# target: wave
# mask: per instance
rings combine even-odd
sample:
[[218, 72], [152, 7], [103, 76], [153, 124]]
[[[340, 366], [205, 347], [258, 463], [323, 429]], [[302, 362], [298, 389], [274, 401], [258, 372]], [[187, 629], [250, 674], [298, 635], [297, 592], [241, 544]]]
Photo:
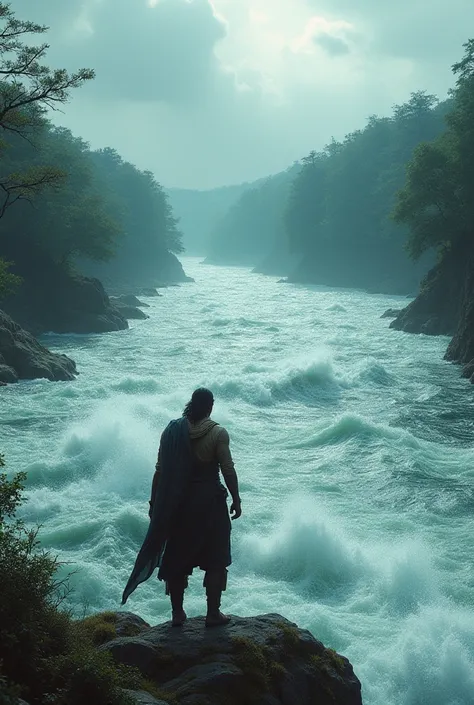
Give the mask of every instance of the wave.
[[138, 394], [157, 394], [160, 390], [160, 386], [157, 381], [153, 378], [126, 377], [116, 384], [112, 385], [112, 389], [122, 393], [131, 395]]
[[337, 303], [332, 305], [327, 308], [327, 311], [334, 312], [347, 312], [347, 309], [342, 305]]
[[116, 400], [111, 399], [100, 407], [94, 416], [70, 428], [58, 451], [57, 458], [48, 462], [37, 461], [29, 465], [26, 469], [28, 476], [28, 487], [41, 487], [60, 488], [72, 483], [87, 480], [94, 483], [94, 491], [107, 492], [133, 497], [143, 491], [143, 483], [150, 480], [150, 468], [154, 466], [159, 431], [153, 432], [150, 427], [141, 417], [140, 410], [133, 406], [117, 405]]
[[239, 559], [244, 568], [271, 580], [288, 582], [300, 593], [308, 593], [314, 597], [331, 602], [335, 599], [347, 601], [359, 610], [382, 613], [399, 618], [418, 612], [421, 607], [439, 599], [438, 580], [427, 548], [419, 542], [412, 541], [395, 547], [382, 545], [359, 544], [345, 532], [339, 518], [329, 515], [316, 498], [312, 501], [306, 498], [296, 498], [286, 507], [282, 523], [268, 536], [253, 535], [242, 539], [239, 546]]
[[368, 358], [364, 362], [361, 370], [356, 374], [355, 381], [361, 383], [387, 387], [396, 384], [396, 377], [386, 369], [383, 365], [372, 358]]
[[434, 606], [425, 606], [416, 614], [411, 615], [404, 623], [397, 638], [393, 639], [379, 655], [358, 669], [358, 675], [364, 681], [364, 676], [375, 669], [380, 673], [387, 686], [384, 693], [386, 702], [396, 702], [405, 705], [415, 705], [428, 703], [432, 705], [471, 705], [473, 701], [474, 685], [474, 617], [471, 610], [456, 608], [442, 602]]
[[[251, 536], [243, 540], [240, 547], [241, 563], [258, 574], [276, 581], [285, 581], [290, 583], [300, 592], [308, 592], [312, 595], [327, 599], [336, 592], [350, 590], [368, 569], [368, 565], [358, 549], [352, 546], [327, 521], [301, 517], [301, 506], [291, 516], [287, 516], [282, 525], [275, 533], [267, 537]], [[313, 513], [317, 511], [314, 506]]]
[[340, 394], [343, 387], [347, 386], [346, 381], [335, 373], [332, 361], [327, 357], [321, 356], [314, 358], [304, 358], [299, 360], [287, 360], [275, 369], [265, 365], [254, 363], [245, 366], [240, 377], [228, 380], [216, 380], [208, 384], [217, 393], [225, 398], [241, 398], [249, 403], [256, 405], [270, 405], [287, 401], [296, 401], [308, 405], [315, 405], [335, 402]]
[[315, 435], [294, 444], [289, 445], [288, 448], [315, 448], [327, 445], [335, 445], [351, 439], [357, 439], [365, 443], [374, 442], [386, 439], [396, 441], [403, 441], [404, 445], [417, 449], [421, 447], [421, 443], [411, 434], [403, 429], [395, 428], [382, 424], [378, 424], [368, 419], [358, 415], [349, 413], [341, 416], [329, 425], [318, 431]]

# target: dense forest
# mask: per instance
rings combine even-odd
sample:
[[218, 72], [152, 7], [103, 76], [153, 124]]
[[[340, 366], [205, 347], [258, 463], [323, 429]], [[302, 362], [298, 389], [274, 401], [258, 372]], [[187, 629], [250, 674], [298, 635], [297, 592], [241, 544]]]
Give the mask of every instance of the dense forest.
[[408, 249], [416, 259], [429, 250], [437, 250], [438, 262], [425, 279], [418, 296], [393, 323], [393, 327], [407, 331], [434, 334], [455, 334], [447, 353], [447, 359], [465, 364], [464, 375], [474, 380], [474, 203], [472, 197], [474, 186], [474, 39], [466, 43], [464, 58], [452, 68], [457, 79], [446, 118], [446, 129], [434, 141], [418, 145], [408, 167], [406, 182], [398, 197], [394, 214], [395, 220], [409, 229]]
[[184, 280], [185, 276], [178, 261], [172, 254], [182, 252], [181, 235], [166, 194], [150, 172], [140, 170], [125, 161], [112, 149], [93, 151], [88, 144], [65, 129], [53, 125], [48, 118], [50, 109], [68, 99], [70, 91], [93, 77], [93, 72], [86, 69], [71, 76], [62, 70], [52, 71], [42, 64], [48, 45], [31, 46], [31, 40], [45, 32], [46, 28], [16, 19], [7, 5], [0, 4], [0, 14], [4, 27], [0, 36], [2, 80], [0, 84], [1, 171], [0, 178], [0, 294], [3, 308], [27, 327], [62, 331], [67, 324], [67, 312], [58, 310], [71, 298], [80, 300], [68, 302], [73, 307], [80, 308], [86, 299], [96, 298], [91, 308], [99, 308], [106, 295], [99, 284], [90, 285], [78, 272], [102, 276], [109, 286], [127, 284], [156, 285], [161, 282]]
[[397, 193], [404, 183], [406, 167], [414, 149], [422, 140], [430, 140], [441, 133], [449, 103], [438, 104], [436, 97], [420, 92], [412, 95], [407, 103], [395, 107], [392, 116], [386, 118], [370, 117], [365, 128], [347, 135], [343, 142], [332, 141], [321, 153], [314, 152], [304, 159], [301, 171], [294, 183], [285, 217], [286, 230], [293, 250], [299, 253], [301, 263], [291, 275], [292, 280], [323, 284], [361, 288], [386, 293], [415, 293], [421, 277], [426, 270], [426, 260], [417, 265], [412, 264], [405, 249], [407, 229], [396, 224], [391, 217]]
[[406, 104], [395, 106], [392, 116], [383, 118], [371, 116], [365, 127], [350, 134], [341, 142], [333, 141], [320, 152], [312, 152], [298, 164], [284, 172], [250, 187], [215, 225], [207, 254], [210, 262], [256, 266], [258, 271], [288, 275], [292, 281], [362, 288], [387, 293], [414, 294], [432, 259], [425, 254], [417, 264], [411, 260], [405, 246], [408, 229], [391, 218], [398, 190], [403, 186], [407, 164], [415, 147], [423, 140], [430, 140], [441, 134], [450, 102], [439, 103], [435, 97], [419, 91]]

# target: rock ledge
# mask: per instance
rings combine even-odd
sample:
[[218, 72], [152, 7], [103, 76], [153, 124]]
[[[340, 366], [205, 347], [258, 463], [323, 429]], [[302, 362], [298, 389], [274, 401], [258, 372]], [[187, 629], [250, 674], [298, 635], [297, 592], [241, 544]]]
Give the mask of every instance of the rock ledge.
[[[142, 622], [130, 637], [119, 636], [99, 647], [110, 653], [116, 662], [138, 668], [146, 682], [153, 684], [151, 696], [138, 691], [132, 695], [138, 703], [178, 702], [182, 705], [310, 705], [361, 705], [361, 685], [347, 659], [326, 648], [309, 633], [275, 613], [251, 618], [233, 617], [230, 626], [214, 629], [205, 629], [203, 618], [190, 619], [183, 628], [173, 629], [169, 623], [150, 628]], [[123, 623], [124, 616], [117, 612], [117, 625]], [[127, 622], [134, 616], [126, 614]], [[117, 634], [124, 633], [118, 627]]]

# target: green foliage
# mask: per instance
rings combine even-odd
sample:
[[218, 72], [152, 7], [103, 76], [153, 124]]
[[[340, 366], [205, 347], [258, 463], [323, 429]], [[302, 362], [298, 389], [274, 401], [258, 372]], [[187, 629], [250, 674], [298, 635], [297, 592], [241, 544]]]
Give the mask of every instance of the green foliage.
[[347, 135], [342, 142], [333, 141], [320, 152], [313, 152], [302, 160], [301, 171], [294, 181], [285, 215], [285, 225], [293, 251], [300, 255], [304, 272], [310, 274], [316, 272], [319, 282], [354, 286], [383, 286], [385, 281], [406, 282], [408, 287], [416, 277], [411, 271], [408, 257], [404, 251], [404, 232], [389, 217], [394, 205], [397, 192], [404, 183], [406, 165], [417, 145], [424, 139], [432, 139], [441, 133], [447, 104], [438, 105], [436, 97], [421, 92], [413, 94], [408, 102], [394, 107], [392, 116], [383, 118], [371, 116], [364, 128]]
[[19, 286], [21, 282], [21, 278], [10, 272], [11, 263], [0, 258], [0, 301], [7, 296], [15, 291]]
[[[246, 680], [246, 690], [244, 702], [251, 703], [260, 703], [262, 695], [277, 689], [279, 684], [287, 673], [284, 665], [274, 660], [271, 652], [267, 647], [262, 647], [247, 637], [236, 637], [232, 639], [235, 663], [244, 673]], [[238, 702], [242, 702], [242, 693], [238, 693]]]
[[[1, 472], [0, 477], [0, 573], [2, 577], [0, 608], [0, 693], [3, 703], [15, 702], [15, 697], [22, 696], [32, 705], [82, 705], [86, 702], [103, 702], [109, 705], [130, 705], [129, 699], [123, 693], [122, 688], [138, 688], [142, 686], [141, 675], [135, 669], [117, 668], [109, 654], [97, 651], [95, 645], [99, 637], [106, 637], [100, 624], [113, 626], [110, 615], [104, 615], [99, 619], [76, 623], [59, 608], [68, 585], [56, 578], [57, 559], [39, 548], [36, 531], [28, 529], [16, 514], [24, 500], [23, 491], [26, 475], [19, 473], [11, 478]], [[0, 467], [4, 467], [4, 459], [0, 454]]]
[[109, 279], [127, 281], [138, 278], [159, 280], [160, 269], [168, 252], [179, 253], [183, 251], [181, 240], [182, 236], [165, 192], [150, 171], [141, 171], [131, 164], [123, 160], [115, 150], [109, 148], [90, 153], [90, 160], [97, 180], [101, 185], [101, 192], [105, 212], [118, 223], [120, 230], [113, 259], [105, 266], [92, 266], [87, 263], [86, 268], [89, 273]]
[[[68, 101], [71, 91], [94, 77], [94, 72], [85, 68], [71, 74], [63, 69], [49, 69], [43, 62], [49, 46], [44, 43], [34, 46], [34, 38], [45, 34], [48, 28], [31, 22], [17, 19], [9, 3], [0, 3], [0, 129], [3, 134], [0, 144], [0, 150], [4, 151], [11, 146], [10, 139], [14, 136], [33, 141], [44, 126], [46, 111]], [[62, 175], [46, 166], [21, 172], [9, 171], [3, 163], [3, 174], [0, 178], [0, 191], [4, 199], [0, 204], [0, 218], [12, 204], [21, 199], [27, 199], [39, 192], [47, 185], [57, 183]]]
[[116, 629], [117, 616], [116, 613], [110, 612], [106, 612], [90, 616], [79, 622], [78, 626], [89, 639], [97, 646], [101, 645], [116, 638], [117, 634]]
[[430, 248], [435, 248], [442, 253], [448, 249], [459, 246], [463, 248], [465, 243], [472, 242], [474, 209], [472, 197], [474, 186], [474, 40], [470, 40], [465, 45], [465, 54], [462, 60], [452, 67], [458, 81], [451, 97], [451, 108], [446, 117], [447, 130], [434, 142], [421, 144], [417, 149], [408, 167], [405, 186], [400, 190], [394, 212], [394, 220], [408, 226], [410, 231], [408, 246], [410, 254], [415, 258]]
[[[112, 150], [92, 151], [88, 144], [65, 129], [51, 126], [46, 117], [47, 110], [67, 100], [71, 90], [93, 77], [93, 72], [84, 69], [72, 74], [59, 70], [51, 70], [43, 64], [48, 45], [32, 46], [35, 36], [44, 34], [47, 28], [15, 19], [9, 6], [0, 2], [0, 153], [2, 160], [0, 179], [0, 257], [15, 264], [15, 272], [27, 281], [34, 279], [40, 284], [45, 271], [68, 271], [84, 260], [105, 262], [115, 255], [124, 270], [148, 266], [156, 272], [158, 261], [169, 252], [182, 252], [181, 234], [164, 191], [150, 172], [143, 172], [123, 160]], [[0, 261], [0, 296], [6, 295], [18, 282]], [[16, 201], [23, 201], [22, 207], [10, 208]]]

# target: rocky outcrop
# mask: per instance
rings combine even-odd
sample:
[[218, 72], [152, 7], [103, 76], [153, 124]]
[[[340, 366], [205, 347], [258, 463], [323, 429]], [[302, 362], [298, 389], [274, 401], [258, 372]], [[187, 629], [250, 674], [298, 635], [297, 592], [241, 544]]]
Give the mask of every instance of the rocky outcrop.
[[454, 335], [445, 356], [446, 360], [464, 365], [463, 375], [474, 383], [474, 253], [471, 248], [464, 245], [445, 253], [443, 257], [424, 279], [419, 295], [409, 306], [402, 310], [391, 324], [391, 328], [413, 333], [423, 333], [429, 335]]
[[381, 318], [396, 318], [401, 313], [401, 309], [397, 309], [389, 308], [382, 314]]
[[244, 619], [235, 617], [229, 626], [215, 629], [205, 629], [203, 618], [190, 619], [181, 629], [172, 628], [169, 623], [153, 627], [133, 622], [133, 616], [128, 615], [127, 620], [136, 633], [131, 636], [119, 636], [99, 647], [109, 652], [117, 663], [138, 668], [145, 682], [153, 686], [146, 691], [130, 693], [137, 703], [178, 702], [182, 705], [247, 705], [254, 703], [262, 705], [361, 705], [361, 686], [348, 660], [327, 648], [307, 631], [302, 630], [279, 615], [268, 615]]
[[76, 372], [76, 367], [74, 362], [66, 356], [53, 353], [38, 342], [31, 334], [24, 330], [5, 313], [0, 310], [0, 382], [7, 383], [16, 382], [20, 379], [46, 378], [52, 381], [59, 381], [74, 380]]
[[[111, 295], [110, 299], [111, 303], [116, 306], [118, 304], [136, 307], [141, 308], [150, 308], [149, 304], [141, 301], [134, 295], [120, 295], [122, 296], [112, 297]], [[156, 289], [154, 295], [156, 295]]]
[[130, 320], [145, 320], [150, 317], [145, 313], [139, 307], [125, 303], [121, 300], [122, 298], [129, 299], [136, 298], [131, 296], [126, 296], [124, 297], [111, 297], [110, 301], [112, 305], [125, 319]]
[[60, 270], [52, 270], [48, 278], [26, 279], [16, 294], [3, 302], [3, 308], [22, 326], [36, 335], [40, 335], [46, 332], [87, 334], [116, 331], [128, 328], [128, 323], [119, 310], [112, 306], [103, 286], [99, 280], [78, 276], [73, 276]]
[[422, 282], [418, 296], [404, 309], [400, 313], [389, 327], [411, 333], [423, 333], [427, 335], [453, 335], [459, 322], [462, 306], [462, 292], [464, 276], [464, 264], [461, 257], [458, 253], [447, 253], [439, 263], [430, 271]]
[[470, 379], [474, 384], [474, 256], [470, 261], [468, 271], [464, 283], [461, 302], [461, 311], [456, 332], [448, 348], [445, 358], [450, 361], [456, 362], [464, 365], [463, 376]]
[[161, 252], [159, 257], [150, 255], [149, 260], [119, 260], [114, 259], [106, 263], [79, 262], [81, 270], [94, 277], [98, 277], [104, 284], [107, 291], [117, 295], [128, 294], [148, 296], [144, 291], [168, 286], [174, 284], [179, 284], [194, 281], [191, 277], [187, 276], [180, 261], [174, 254], [167, 252]]

